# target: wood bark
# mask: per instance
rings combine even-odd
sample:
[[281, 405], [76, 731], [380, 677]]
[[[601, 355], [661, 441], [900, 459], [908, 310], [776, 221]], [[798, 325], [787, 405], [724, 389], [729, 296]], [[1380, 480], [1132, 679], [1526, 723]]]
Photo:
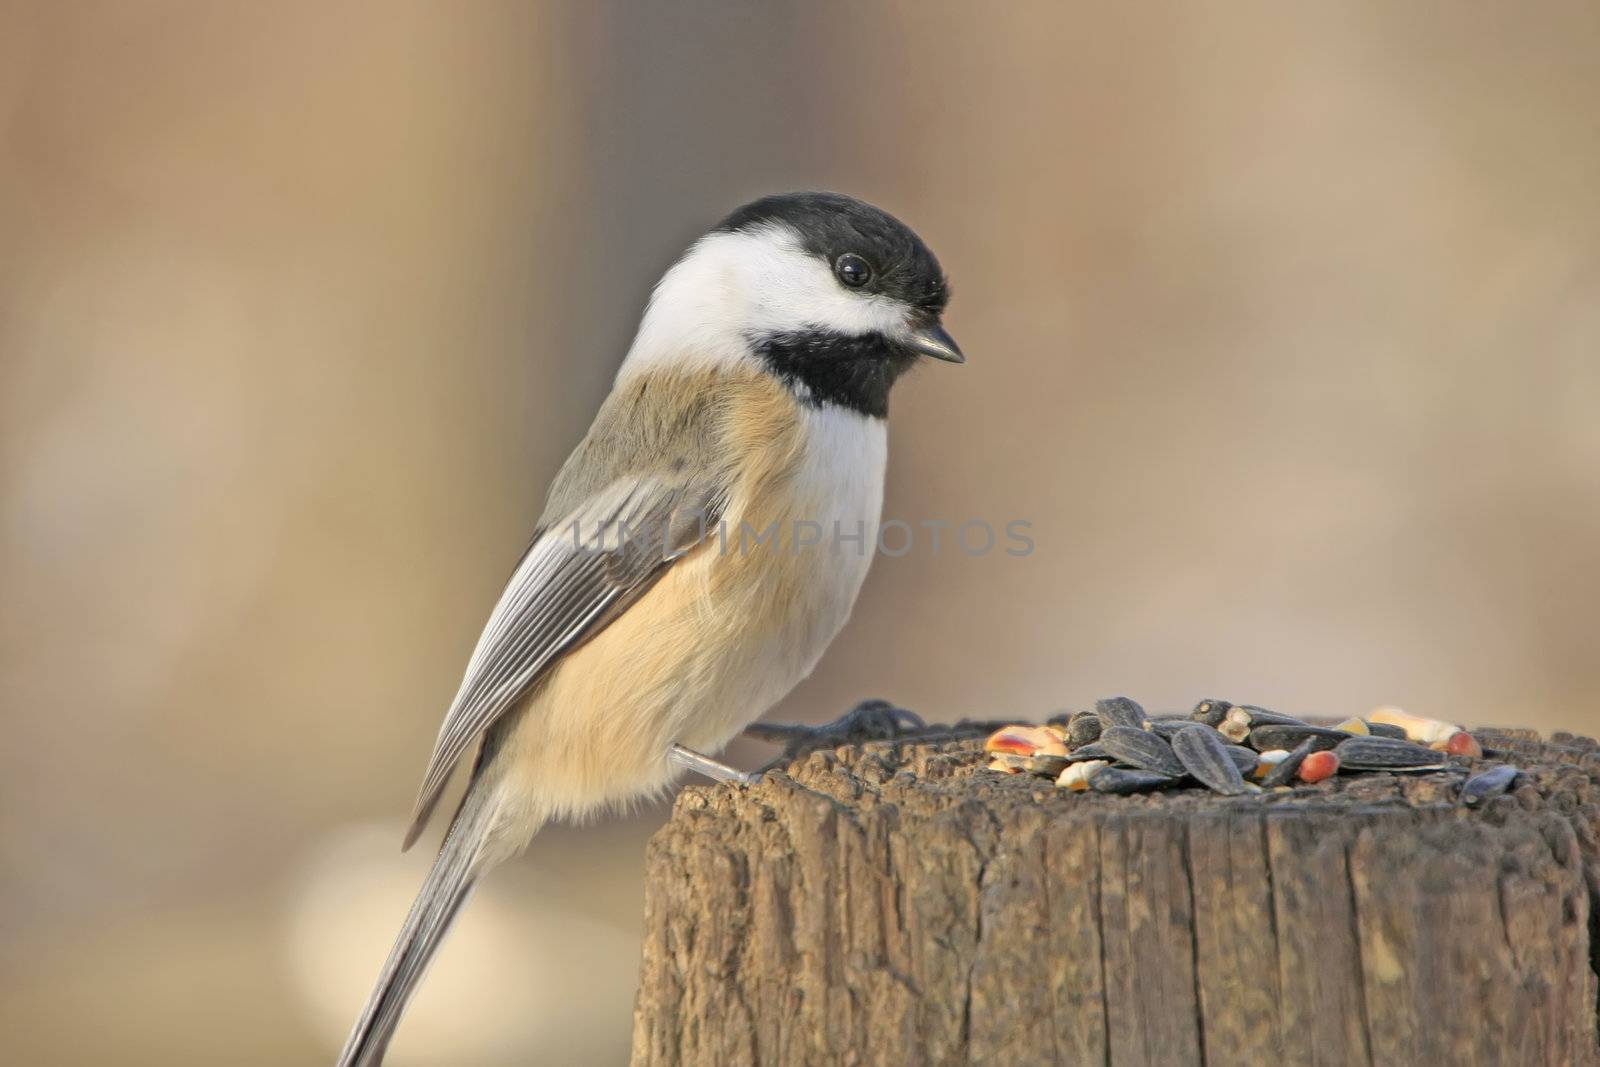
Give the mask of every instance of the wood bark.
[[1600, 891], [1600, 755], [1592, 741], [1560, 735], [1546, 743], [1527, 731], [1480, 731], [1484, 745], [1525, 769], [1514, 792], [1472, 809], [1456, 802], [1460, 776], [1346, 776], [1288, 793], [1227, 799], [1190, 788], [1131, 798], [1069, 793], [1042, 779], [986, 772], [975, 729], [813, 752], [754, 787], [688, 787], [649, 848], [645, 940], [634, 1032], [635, 1067], [709, 1065], [1302, 1064], [1597, 1065], [1594, 895]]

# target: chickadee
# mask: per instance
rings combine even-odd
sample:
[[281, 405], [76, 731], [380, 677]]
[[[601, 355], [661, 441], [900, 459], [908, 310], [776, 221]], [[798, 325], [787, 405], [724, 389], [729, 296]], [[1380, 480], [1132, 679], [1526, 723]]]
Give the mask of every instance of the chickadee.
[[685, 767], [723, 780], [749, 780], [710, 757], [808, 675], [851, 611], [871, 560], [884, 492], [887, 399], [893, 383], [922, 356], [960, 364], [964, 356], [941, 324], [949, 289], [937, 259], [913, 231], [876, 207], [839, 194], [806, 193], [765, 197], [740, 208], [695, 243], [657, 284], [632, 345], [590, 430], [559, 471], [533, 538], [487, 621], [432, 750], [405, 847], [421, 833], [453, 768], [474, 742], [479, 745], [469, 784], [433, 866], [338, 1062], [341, 1067], [378, 1064], [421, 975], [478, 877], [523, 849], [545, 821], [581, 817], [663, 791]]

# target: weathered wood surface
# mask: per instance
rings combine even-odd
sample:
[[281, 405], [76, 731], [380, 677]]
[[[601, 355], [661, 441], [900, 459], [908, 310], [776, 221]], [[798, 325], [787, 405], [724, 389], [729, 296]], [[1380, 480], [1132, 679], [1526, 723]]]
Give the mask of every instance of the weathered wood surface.
[[649, 849], [645, 943], [635, 1021], [635, 1067], [723, 1065], [1291, 1064], [1597, 1065], [1594, 895], [1600, 892], [1600, 755], [1593, 742], [1559, 736], [1550, 744], [1525, 731], [1478, 731], [1479, 738], [1527, 770], [1514, 793], [1472, 810], [1453, 802], [1459, 777], [1345, 776], [1289, 794], [1226, 799], [1194, 789], [1133, 798], [1065, 793], [1044, 780], [982, 771], [978, 740], [948, 734], [815, 752], [755, 787], [689, 787]]

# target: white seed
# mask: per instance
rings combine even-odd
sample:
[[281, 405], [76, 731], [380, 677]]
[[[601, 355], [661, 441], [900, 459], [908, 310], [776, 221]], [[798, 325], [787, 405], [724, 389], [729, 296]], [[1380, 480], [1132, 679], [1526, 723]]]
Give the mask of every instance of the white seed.
[[1446, 741], [1455, 733], [1461, 731], [1459, 726], [1439, 720], [1413, 715], [1395, 706], [1382, 706], [1374, 710], [1365, 717], [1372, 722], [1402, 727], [1405, 731], [1409, 740], [1427, 745], [1440, 741]]
[[1289, 757], [1290, 751], [1286, 749], [1271, 749], [1258, 754], [1257, 763], [1250, 776], [1256, 779], [1263, 779], [1279, 764]]
[[1057, 786], [1075, 791], [1086, 791], [1089, 787], [1089, 782], [1094, 774], [1110, 765], [1110, 761], [1100, 760], [1087, 760], [1071, 764], [1061, 773], [1057, 780]]

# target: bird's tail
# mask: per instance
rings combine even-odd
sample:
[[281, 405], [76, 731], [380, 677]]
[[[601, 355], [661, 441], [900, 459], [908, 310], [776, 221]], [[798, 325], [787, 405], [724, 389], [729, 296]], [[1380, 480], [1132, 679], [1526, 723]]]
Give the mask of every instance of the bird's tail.
[[494, 818], [494, 805], [486, 790], [470, 790], [410, 911], [373, 990], [338, 1059], [338, 1067], [375, 1067], [382, 1063], [385, 1051], [409, 1000], [460, 908], [467, 901], [477, 878], [488, 865], [484, 856]]

